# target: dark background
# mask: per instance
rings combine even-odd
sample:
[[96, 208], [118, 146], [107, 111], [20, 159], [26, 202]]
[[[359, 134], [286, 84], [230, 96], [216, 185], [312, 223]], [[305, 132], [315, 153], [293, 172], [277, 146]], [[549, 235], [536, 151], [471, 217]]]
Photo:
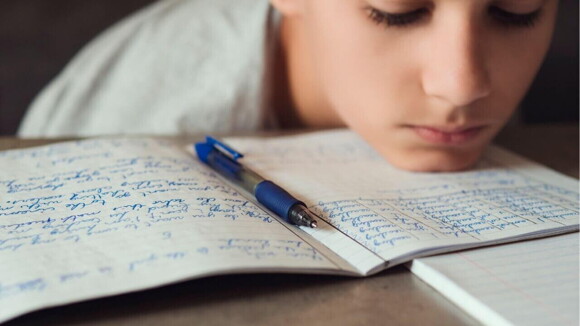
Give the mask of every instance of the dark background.
[[[0, 0], [0, 135], [9, 135], [14, 134], [26, 109], [36, 94], [57, 74], [79, 49], [101, 31], [130, 13], [154, 1], [151, 0], [101, 0], [97, 1], [77, 0]], [[527, 123], [536, 123], [570, 121], [578, 121], [579, 62], [578, 55], [579, 51], [578, 0], [561, 0], [559, 18], [553, 44], [546, 61], [528, 96], [522, 103], [521, 120]]]

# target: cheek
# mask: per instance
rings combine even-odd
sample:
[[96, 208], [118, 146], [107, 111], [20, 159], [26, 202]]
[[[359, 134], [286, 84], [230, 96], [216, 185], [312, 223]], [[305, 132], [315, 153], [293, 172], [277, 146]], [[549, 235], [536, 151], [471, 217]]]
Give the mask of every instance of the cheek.
[[493, 66], [494, 72], [494, 95], [504, 103], [499, 107], [516, 107], [527, 91], [539, 69], [547, 47], [547, 42], [545, 46], [538, 46], [535, 43], [530, 46], [521, 46], [528, 51], [521, 51], [519, 48], [512, 51], [505, 51], [509, 48], [503, 48], [497, 52], [500, 58], [496, 60]]
[[[409, 64], [400, 59], [404, 53], [394, 41], [388, 39], [381, 27], [377, 26], [370, 22], [361, 9], [360, 15], [352, 17], [352, 8], [349, 8], [350, 15], [342, 15], [341, 4], [337, 4], [332, 13], [332, 17], [318, 17], [312, 21], [324, 23], [311, 27], [310, 45], [313, 49], [314, 61], [323, 95], [327, 101], [347, 125], [356, 129], [357, 125], [363, 125], [367, 128], [376, 128], [385, 129], [404, 120], [408, 99], [412, 98], [416, 88], [412, 85], [416, 81], [415, 74]], [[339, 24], [328, 21], [340, 20]], [[321, 10], [317, 12], [327, 13]]]
[[494, 35], [488, 43], [490, 49], [488, 65], [492, 75], [493, 99], [496, 103], [496, 114], [509, 116], [509, 113], [515, 109], [526, 93], [540, 68], [551, 41], [555, 13], [547, 13], [546, 21], [533, 29], [519, 33], [513, 33], [513, 35], [504, 36]]

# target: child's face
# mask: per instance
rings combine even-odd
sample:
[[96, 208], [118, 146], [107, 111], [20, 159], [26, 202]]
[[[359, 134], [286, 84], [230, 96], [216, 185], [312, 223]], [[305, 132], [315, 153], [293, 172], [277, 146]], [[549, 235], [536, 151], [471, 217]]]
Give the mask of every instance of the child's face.
[[557, 9], [557, 0], [272, 0], [283, 13], [292, 96], [303, 121], [309, 121], [309, 115], [317, 119], [336, 119], [357, 132], [394, 165], [406, 169], [421, 171], [447, 171], [464, 169], [473, 165], [492, 138], [508, 120], [529, 87], [549, 46]]

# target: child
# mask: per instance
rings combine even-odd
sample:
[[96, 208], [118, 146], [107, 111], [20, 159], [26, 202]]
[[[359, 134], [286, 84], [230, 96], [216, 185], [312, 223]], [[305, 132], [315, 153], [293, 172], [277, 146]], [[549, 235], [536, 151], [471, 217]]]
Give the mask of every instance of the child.
[[19, 131], [21, 136], [47, 136], [116, 134], [127, 133], [160, 134], [223, 132], [277, 128], [325, 128], [346, 126], [357, 132], [394, 166], [415, 171], [452, 171], [466, 169], [475, 163], [484, 149], [507, 121], [528, 89], [547, 51], [554, 26], [558, 2], [554, 0], [273, 0], [211, 0], [175, 1], [158, 2], [115, 26], [84, 49], [65, 70], [34, 102]]

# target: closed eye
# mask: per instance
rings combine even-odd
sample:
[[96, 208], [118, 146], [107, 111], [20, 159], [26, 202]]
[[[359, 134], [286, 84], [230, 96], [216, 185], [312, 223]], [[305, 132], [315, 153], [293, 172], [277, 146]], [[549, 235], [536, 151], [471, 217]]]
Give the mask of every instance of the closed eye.
[[520, 14], [514, 13], [507, 11], [495, 6], [491, 6], [488, 10], [489, 14], [498, 22], [503, 25], [507, 27], [533, 27], [537, 21], [540, 15], [541, 8], [533, 12], [524, 14]]
[[[405, 13], [389, 13], [368, 6], [368, 15], [371, 20], [378, 25], [382, 25], [386, 27], [407, 27], [410, 25], [418, 23], [429, 15], [430, 11], [428, 8], [421, 8]], [[541, 12], [541, 8], [529, 13], [523, 14], [515, 13], [507, 11], [496, 6], [490, 6], [487, 12], [497, 23], [504, 27], [525, 27], [529, 28], [533, 27], [540, 17]]]
[[384, 25], [388, 27], [396, 26], [401, 27], [415, 23], [416, 23], [425, 17], [430, 11], [426, 8], [422, 8], [418, 9], [405, 13], [389, 13], [373, 8], [368, 8], [368, 14], [370, 19], [377, 24]]

